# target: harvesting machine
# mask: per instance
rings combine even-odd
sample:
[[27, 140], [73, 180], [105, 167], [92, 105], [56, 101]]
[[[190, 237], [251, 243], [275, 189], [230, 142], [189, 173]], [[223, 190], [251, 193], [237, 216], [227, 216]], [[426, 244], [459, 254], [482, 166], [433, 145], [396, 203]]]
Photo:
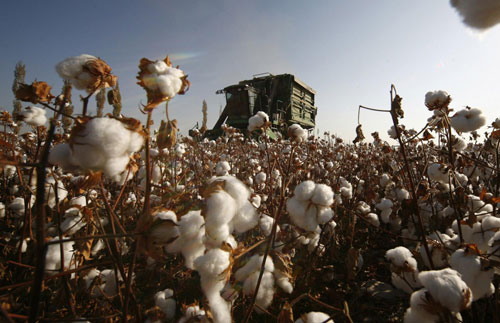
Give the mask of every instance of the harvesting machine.
[[293, 75], [289, 74], [272, 75], [268, 73], [255, 75], [251, 80], [241, 81], [237, 84], [228, 86], [216, 92], [218, 94], [225, 94], [226, 100], [226, 105], [213, 129], [206, 131], [205, 137], [216, 138], [222, 134], [221, 126], [225, 124], [245, 132], [248, 125], [248, 119], [259, 111], [264, 111], [269, 117], [271, 125], [268, 133], [270, 137], [276, 137], [277, 133], [286, 134], [287, 128], [292, 124], [298, 124], [307, 129], [314, 129], [317, 110], [315, 103], [315, 91]]

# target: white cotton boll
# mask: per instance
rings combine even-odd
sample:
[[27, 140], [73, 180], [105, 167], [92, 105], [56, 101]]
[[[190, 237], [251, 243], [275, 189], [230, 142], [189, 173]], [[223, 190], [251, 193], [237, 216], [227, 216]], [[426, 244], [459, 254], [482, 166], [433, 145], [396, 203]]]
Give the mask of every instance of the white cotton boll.
[[300, 201], [294, 198], [289, 198], [286, 203], [286, 208], [291, 220], [293, 224], [307, 231], [314, 231], [318, 226], [315, 215], [316, 211], [315, 209], [316, 207], [312, 205], [309, 208], [309, 202], [305, 201]]
[[434, 181], [441, 182], [447, 184], [449, 181], [449, 172], [443, 164], [437, 163], [433, 163], [429, 165], [427, 169], [427, 173], [430, 179]]
[[474, 131], [480, 128], [486, 124], [486, 119], [482, 113], [481, 109], [474, 108], [469, 109], [465, 109], [458, 111], [455, 115], [450, 118], [451, 126], [458, 132], [469, 132]]
[[268, 115], [264, 112], [263, 111], [259, 111], [253, 116], [249, 118], [248, 123], [248, 129], [249, 131], [253, 131], [262, 128], [269, 119]]
[[452, 141], [453, 143], [453, 144], [452, 148], [457, 151], [460, 152], [462, 152], [467, 146], [466, 142], [461, 138], [459, 136]]
[[324, 206], [329, 206], [333, 204], [333, 200], [334, 194], [331, 187], [327, 185], [323, 184], [316, 184], [313, 193], [311, 200], [313, 203]]
[[65, 211], [64, 221], [60, 224], [61, 231], [65, 234], [70, 236], [74, 234], [86, 225], [86, 224], [83, 220], [82, 215], [78, 208], [73, 207]]
[[147, 68], [149, 72], [153, 73], [162, 74], [167, 72], [168, 66], [165, 62], [161, 60], [158, 60], [148, 65]]
[[265, 183], [265, 182], [267, 178], [267, 174], [263, 172], [260, 172], [256, 175], [255, 180], [256, 184], [259, 185]]
[[[259, 220], [259, 225], [260, 229], [265, 236], [269, 236], [271, 234], [273, 223], [274, 225], [274, 219], [268, 215], [264, 214], [262, 214]], [[279, 231], [279, 225], [277, 228], [277, 231]]]
[[276, 268], [274, 272], [273, 273], [275, 277], [276, 283], [285, 293], [290, 294], [293, 292], [293, 286], [290, 281], [288, 275], [277, 269]]
[[23, 121], [30, 125], [35, 126], [40, 126], [44, 125], [47, 121], [46, 112], [44, 109], [33, 106], [29, 106], [24, 109], [21, 113], [21, 115], [23, 119]]
[[165, 289], [165, 290], [157, 292], [154, 297], [155, 303], [155, 305], [159, 307], [165, 314], [167, 320], [171, 320], [175, 317], [176, 307], [176, 302], [173, 298], [174, 293], [172, 289]]
[[395, 139], [397, 139], [397, 134], [396, 130], [394, 126], [391, 126], [391, 127], [387, 132], [390, 138]]
[[69, 205], [72, 206], [78, 205], [82, 207], [83, 207], [87, 206], [86, 197], [83, 195], [75, 197], [74, 197], [70, 200]]
[[[46, 260], [45, 267], [45, 271], [56, 271], [61, 269], [61, 260], [60, 243], [56, 243], [54, 244], [50, 244], [47, 249], [45, 260]], [[73, 251], [74, 253], [73, 247], [74, 241], [71, 241], [62, 243], [63, 249], [64, 262], [63, 267], [65, 269], [69, 269], [73, 256]], [[59, 241], [59, 237], [57, 237], [50, 240], [50, 242]]]
[[4, 218], [5, 216], [5, 208], [6, 208], [4, 203], [2, 202], [0, 202], [0, 219]]
[[305, 142], [307, 139], [307, 134], [308, 136], [307, 130], [303, 129], [299, 124], [294, 124], [290, 126], [289, 127], [287, 132], [290, 139], [290, 140], [294, 141], [298, 143]]
[[200, 309], [201, 308], [197, 305], [193, 305], [186, 308], [184, 316], [180, 319], [179, 319], [178, 323], [183, 323], [192, 322], [195, 320], [203, 321], [205, 318], [206, 313], [205, 311]]
[[179, 237], [165, 248], [171, 253], [181, 252], [184, 258], [186, 267], [190, 269], [194, 269], [194, 260], [203, 255], [206, 248], [202, 238], [205, 236], [205, 222], [199, 211], [191, 211], [181, 217], [178, 223]]
[[[274, 295], [274, 277], [272, 272], [265, 271], [262, 277], [260, 286], [257, 295], [256, 300], [256, 304], [265, 309], [271, 305]], [[244, 282], [243, 287], [243, 293], [246, 295], [250, 295], [254, 294], [257, 285], [259, 274], [260, 273], [256, 271], [249, 276]]]
[[17, 170], [15, 166], [9, 165], [5, 165], [3, 170], [4, 176], [8, 179], [10, 179], [16, 174]]
[[449, 99], [449, 94], [445, 91], [441, 90], [438, 90], [434, 91], [430, 91], [426, 93], [425, 98], [425, 105], [430, 108], [439, 108], [443, 106]]
[[458, 272], [447, 267], [446, 269], [421, 272], [419, 275], [419, 279], [422, 284], [429, 292], [435, 300], [453, 312], [458, 312], [470, 306], [472, 299], [470, 290], [466, 283], [462, 280]]
[[333, 210], [329, 207], [326, 207], [318, 206], [317, 213], [317, 221], [319, 224], [323, 224], [326, 223], [332, 219], [334, 214]]
[[19, 217], [20, 216], [24, 215], [25, 209], [25, 204], [24, 199], [20, 197], [16, 197], [8, 206], [8, 207], [14, 214], [14, 215]]
[[57, 196], [57, 201], [60, 202], [65, 199], [68, 194], [68, 192], [61, 181], [57, 181], [57, 183], [56, 184], [56, 179], [52, 176], [46, 178], [45, 193], [45, 199], [47, 203], [50, 208], [54, 208], [56, 205], [56, 198]]
[[194, 267], [200, 274], [201, 286], [205, 296], [207, 299], [212, 313], [214, 317], [214, 321], [223, 323], [232, 321], [230, 309], [230, 304], [221, 297], [220, 293], [225, 285], [225, 280], [223, 276], [224, 271], [230, 266], [230, 254], [227, 252], [217, 248], [218, 249], [211, 249], [206, 253], [195, 260]]
[[386, 252], [385, 257], [394, 265], [398, 267], [402, 267], [406, 265], [408, 265], [411, 269], [416, 270], [417, 268], [417, 263], [415, 259], [414, 260], [413, 255], [406, 247], [400, 246], [395, 248], [391, 249]]
[[407, 293], [412, 293], [414, 289], [421, 286], [420, 282], [418, 280], [418, 274], [417, 263], [412, 254], [407, 248], [400, 246], [393, 249], [387, 251], [385, 257], [390, 260], [392, 265], [391, 268], [392, 273], [391, 276], [391, 281], [394, 286], [403, 291]]
[[371, 209], [369, 205], [365, 202], [364, 201], [360, 201], [358, 204], [357, 209], [360, 213], [365, 214], [366, 214], [370, 213]]
[[398, 200], [398, 201], [402, 201], [408, 199], [409, 199], [410, 196], [408, 191], [406, 189], [402, 188], [398, 188], [394, 191], [396, 191], [396, 196]]
[[431, 323], [438, 323], [440, 320], [440, 316], [429, 312], [425, 310], [427, 303], [427, 298], [426, 294], [429, 292], [425, 289], [422, 289], [415, 292], [411, 295], [410, 301], [411, 307], [406, 310], [404, 317], [404, 323], [424, 323], [422, 322]]
[[493, 0], [451, 0], [450, 3], [458, 12], [463, 19], [464, 24], [475, 29], [486, 29], [492, 27], [500, 22], [500, 2]]
[[250, 202], [246, 202], [243, 206], [239, 208], [239, 209], [233, 218], [231, 222], [236, 232], [241, 233], [245, 232], [257, 226], [259, 219], [258, 213], [257, 213], [255, 208]]
[[322, 312], [308, 312], [310, 313], [302, 314], [300, 318], [295, 321], [295, 323], [321, 323], [325, 322], [334, 323], [333, 319], [331, 319], [329, 315]]
[[382, 198], [380, 202], [375, 205], [375, 207], [379, 210], [383, 211], [389, 209], [390, 209], [393, 207], [393, 203], [390, 199]]
[[473, 301], [477, 300], [481, 298], [488, 297], [494, 293], [494, 287], [492, 283], [494, 272], [493, 268], [486, 270], [482, 270], [481, 259], [479, 256], [466, 251], [463, 249], [459, 249], [452, 254], [450, 258], [450, 264], [452, 268], [456, 270], [461, 274], [461, 278], [465, 281], [472, 291]]
[[259, 208], [261, 204], [262, 199], [260, 195], [252, 195], [251, 198], [250, 203], [251, 201], [251, 203], [255, 208]]
[[377, 214], [373, 213], [368, 213], [366, 216], [367, 221], [376, 227], [379, 227], [380, 225], [380, 223]]
[[294, 193], [295, 198], [301, 201], [305, 201], [311, 199], [315, 190], [316, 185], [313, 181], [309, 180], [308, 180], [303, 182], [296, 186]]
[[75, 88], [82, 90], [86, 88], [89, 80], [90, 76], [87, 72], [83, 72], [83, 67], [87, 62], [98, 59], [94, 56], [86, 54], [81, 55], [67, 58], [59, 63], [57, 64], [55, 68], [60, 77], [71, 82]]
[[221, 161], [217, 163], [216, 168], [216, 175], [219, 176], [223, 176], [228, 175], [230, 168], [230, 166], [228, 162], [226, 161]]
[[[237, 178], [233, 176], [227, 175], [229, 176], [223, 176], [215, 178], [214, 180], [224, 180], [224, 189], [236, 202], [238, 209], [248, 203], [251, 193], [247, 186]], [[212, 181], [208, 182], [211, 183]]]
[[379, 180], [379, 183], [381, 187], [385, 187], [391, 180], [390, 176], [386, 173], [384, 173]]
[[392, 213], [392, 209], [388, 208], [390, 209], [385, 209], [381, 212], [380, 217], [383, 223], [389, 223], [390, 221], [390, 216]]
[[106, 246], [103, 240], [102, 239], [98, 239], [94, 246], [92, 247], [91, 252], [91, 256], [94, 257], [99, 253], [99, 251], [103, 250]]

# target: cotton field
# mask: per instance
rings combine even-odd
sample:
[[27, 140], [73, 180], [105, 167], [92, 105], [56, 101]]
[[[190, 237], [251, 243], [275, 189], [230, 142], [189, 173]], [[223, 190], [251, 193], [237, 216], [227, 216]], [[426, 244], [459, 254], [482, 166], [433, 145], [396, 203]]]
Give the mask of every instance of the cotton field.
[[[89, 54], [65, 59], [56, 65], [56, 72], [67, 82], [59, 95], [46, 83], [18, 84], [16, 96], [26, 107], [14, 114], [2, 111], [0, 218], [1, 227], [0, 298], [4, 318], [22, 321], [243, 322], [490, 322], [500, 320], [498, 290], [500, 267], [500, 119], [487, 120], [478, 107], [452, 111], [452, 96], [441, 89], [422, 94], [422, 108], [430, 117], [421, 129], [405, 129], [401, 99], [392, 86], [392, 109], [383, 111], [394, 121], [391, 129], [381, 129], [396, 141], [384, 142], [376, 132], [367, 141], [359, 124], [355, 144], [326, 133], [316, 137], [296, 123], [275, 140], [265, 135], [270, 119], [262, 110], [250, 117], [248, 129], [223, 128], [223, 135], [211, 141], [198, 129], [191, 138], [177, 133], [177, 121], [168, 119], [168, 107], [175, 106], [175, 95], [188, 94], [190, 84], [186, 74], [167, 59], [155, 61], [143, 58], [139, 63], [138, 84], [145, 89], [147, 101], [142, 110], [148, 117], [145, 124], [117, 113], [97, 116], [88, 111], [89, 97], [107, 93], [109, 106], [120, 106], [116, 77], [107, 62]], [[157, 130], [151, 126], [151, 112], [155, 109], [167, 109], [167, 118]], [[72, 91], [84, 90], [80, 102]]]

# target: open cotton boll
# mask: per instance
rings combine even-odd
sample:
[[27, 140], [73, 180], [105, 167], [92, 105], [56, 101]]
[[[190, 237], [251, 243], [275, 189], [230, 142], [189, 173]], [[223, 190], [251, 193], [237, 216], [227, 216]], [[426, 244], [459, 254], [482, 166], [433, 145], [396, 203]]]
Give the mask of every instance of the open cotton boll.
[[314, 204], [325, 206], [329, 206], [333, 204], [333, 200], [334, 194], [331, 187], [327, 185], [323, 184], [316, 184], [313, 193], [311, 200]]
[[391, 261], [391, 280], [393, 285], [399, 289], [409, 294], [413, 292], [415, 288], [422, 286], [418, 280], [418, 274], [417, 263], [412, 254], [407, 248], [400, 246], [393, 249], [387, 251], [385, 257]]
[[305, 142], [307, 139], [307, 134], [308, 136], [307, 130], [303, 129], [299, 124], [292, 124], [288, 129], [287, 133], [290, 140], [298, 143]]
[[315, 206], [310, 206], [308, 201], [300, 201], [292, 197], [286, 201], [286, 209], [289, 214], [293, 224], [307, 231], [314, 231], [318, 227], [318, 223], [313, 213], [316, 213]]
[[45, 199], [47, 203], [50, 208], [54, 208], [56, 205], [56, 196], [59, 203], [65, 199], [68, 194], [68, 192], [63, 185], [62, 181], [58, 181], [52, 176], [46, 177], [45, 192]]
[[447, 92], [442, 90], [437, 90], [435, 91], [430, 91], [426, 93], [424, 102], [425, 104], [430, 110], [439, 109], [447, 105], [448, 105], [451, 100], [451, 98]]
[[86, 197], [83, 195], [79, 195], [81, 196], [74, 197], [70, 199], [69, 205], [72, 206], [79, 205], [77, 206], [83, 207], [87, 206], [87, 204]]
[[471, 290], [461, 278], [458, 272], [447, 267], [446, 269], [421, 272], [418, 277], [423, 286], [427, 289], [432, 296], [434, 300], [448, 309], [452, 312], [458, 312], [469, 307], [472, 300]]
[[424, 323], [422, 322], [431, 323], [437, 323], [441, 321], [439, 315], [430, 312], [425, 309], [428, 304], [427, 299], [427, 295], [428, 291], [426, 289], [422, 289], [412, 293], [410, 300], [410, 308], [407, 309], [404, 316], [404, 323]]
[[223, 176], [228, 175], [230, 168], [230, 166], [228, 162], [226, 161], [221, 161], [217, 163], [216, 168], [216, 175], [219, 176]]
[[384, 198], [382, 198], [380, 202], [375, 205], [375, 206], [377, 209], [382, 211], [390, 209], [393, 207], [393, 203], [390, 199]]
[[16, 174], [17, 170], [15, 166], [11, 165], [5, 165], [3, 169], [4, 176], [8, 179], [11, 179]]
[[[45, 264], [45, 271], [57, 271], [61, 269], [61, 256], [60, 247], [61, 243], [55, 243], [48, 246], [45, 258], [46, 263]], [[74, 243], [72, 240], [68, 242], [63, 242], [62, 244], [64, 259], [63, 269], [69, 269], [72, 261], [74, 251], [73, 247]], [[50, 240], [50, 242], [59, 241], [59, 237], [57, 237]]]
[[265, 183], [265, 182], [267, 178], [267, 174], [263, 172], [260, 172], [256, 175], [255, 180], [255, 181], [257, 185], [261, 185], [261, 184]]
[[154, 297], [155, 303], [155, 305], [159, 307], [165, 314], [167, 320], [171, 320], [175, 317], [176, 307], [176, 302], [173, 298], [174, 293], [172, 289], [165, 289], [165, 290], [157, 292]]
[[391, 127], [387, 132], [390, 138], [395, 139], [397, 139], [397, 134], [396, 130], [394, 126], [391, 126]]
[[191, 211], [182, 216], [178, 223], [179, 237], [167, 246], [166, 251], [172, 253], [181, 252], [184, 258], [186, 267], [190, 269], [194, 269], [194, 260], [204, 254], [206, 248], [203, 239], [205, 235], [205, 222], [199, 211]]
[[20, 216], [24, 215], [25, 211], [25, 204], [24, 199], [20, 197], [16, 197], [8, 206], [8, 210], [9, 208], [13, 213], [14, 215], [19, 217]]
[[460, 273], [462, 278], [470, 288], [472, 292], [472, 296], [474, 301], [484, 297], [488, 297], [494, 293], [495, 289], [492, 281], [494, 274], [493, 268], [486, 270], [482, 270], [481, 257], [474, 253], [463, 249], [458, 249], [450, 256], [450, 263], [451, 267]]
[[379, 227], [380, 225], [380, 223], [377, 214], [373, 213], [368, 213], [366, 216], [367, 221], [376, 227]]
[[294, 191], [294, 194], [295, 198], [301, 201], [306, 201], [312, 198], [316, 185], [313, 181], [309, 180], [302, 182], [298, 185], [296, 187]]
[[450, 3], [458, 12], [463, 19], [464, 24], [470, 27], [478, 29], [486, 29], [492, 27], [500, 22], [500, 3], [495, 0], [451, 0]]
[[[260, 286], [257, 294], [255, 303], [266, 310], [271, 304], [273, 300], [274, 296], [274, 277], [272, 272], [265, 271], [262, 277]], [[258, 280], [259, 272], [254, 272], [244, 281], [243, 286], [243, 293], [246, 295], [253, 295], [255, 292]], [[258, 313], [261, 311], [257, 309]]]
[[230, 307], [230, 303], [223, 299], [220, 293], [223, 289], [226, 283], [226, 280], [223, 274], [230, 265], [230, 253], [217, 248], [208, 250], [204, 255], [197, 258], [194, 263], [194, 268], [200, 273], [201, 286], [205, 296], [207, 299], [215, 322], [226, 323], [232, 322]]
[[427, 169], [427, 173], [430, 179], [434, 181], [441, 182], [447, 184], [449, 181], [449, 172], [447, 168], [443, 164], [437, 163], [433, 163], [429, 165]]
[[329, 315], [322, 312], [311, 312], [303, 314], [294, 322], [297, 323], [322, 323], [327, 322], [334, 323], [334, 322]]
[[249, 118], [248, 123], [248, 129], [249, 131], [253, 131], [261, 128], [269, 121], [269, 117], [268, 116], [265, 112], [261, 111], [259, 111], [253, 116]]
[[352, 198], [352, 184], [348, 182], [345, 178], [341, 177], [339, 178], [340, 184], [340, 192], [342, 196], [348, 199]]
[[79, 209], [75, 207], [68, 209], [65, 211], [64, 220], [61, 224], [60, 226], [61, 230], [64, 234], [69, 235], [69, 236], [74, 234], [86, 225], [86, 224], [83, 220], [82, 215]]
[[4, 218], [5, 216], [5, 208], [6, 208], [4, 203], [2, 202], [0, 202], [0, 219]]
[[359, 201], [361, 202], [358, 202], [357, 210], [362, 214], [366, 214], [370, 213], [371, 209], [369, 205], [365, 202], [363, 201]]
[[178, 323], [183, 323], [192, 322], [196, 320], [203, 322], [206, 317], [206, 312], [203, 310], [197, 305], [188, 306], [185, 310], [184, 316], [179, 319]]
[[[274, 225], [274, 219], [268, 215], [264, 214], [262, 214], [259, 220], [259, 223], [260, 229], [265, 236], [269, 236], [271, 234], [273, 223]], [[277, 226], [277, 232], [279, 232], [279, 226]]]
[[74, 87], [81, 90], [87, 88], [87, 83], [82, 81], [86, 80], [89, 81], [90, 77], [89, 73], [82, 71], [85, 64], [93, 60], [97, 60], [97, 57], [91, 55], [85, 54], [81, 55], [67, 58], [56, 65], [56, 70], [60, 77], [66, 80], [70, 80]]
[[21, 115], [23, 119], [23, 121], [30, 125], [35, 126], [44, 126], [47, 121], [46, 112], [44, 109], [33, 106], [29, 106], [24, 109], [21, 113]]
[[481, 109], [473, 108], [468, 109], [464, 109], [459, 111], [453, 116], [450, 119], [451, 126], [458, 132], [469, 132], [477, 130], [486, 124], [486, 119], [482, 113]]

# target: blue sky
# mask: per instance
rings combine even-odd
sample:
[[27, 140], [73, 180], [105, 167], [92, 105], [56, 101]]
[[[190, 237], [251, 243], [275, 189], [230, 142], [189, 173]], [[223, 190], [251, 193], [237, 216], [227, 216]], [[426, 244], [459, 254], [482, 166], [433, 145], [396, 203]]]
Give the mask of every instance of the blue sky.
[[[55, 64], [67, 57], [84, 53], [99, 56], [107, 62], [119, 78], [124, 107], [123, 113], [144, 120], [138, 109], [140, 102], [145, 103], [145, 93], [135, 82], [139, 58], [161, 59], [168, 53], [188, 75], [193, 87], [186, 95], [175, 97], [170, 104], [170, 117], [178, 119], [181, 130], [185, 132], [201, 120], [202, 99], [206, 99], [209, 109], [209, 128], [215, 123], [224, 98], [215, 94], [216, 90], [263, 72], [294, 74], [317, 91], [316, 103], [319, 108], [317, 124], [321, 132], [329, 131], [350, 140], [354, 138], [358, 104], [379, 108], [388, 108], [390, 84], [395, 84], [402, 98], [406, 116], [402, 122], [419, 130], [430, 115], [423, 103], [426, 91], [440, 89], [448, 91], [453, 97], [452, 107], [458, 110], [467, 105], [483, 109], [490, 123], [500, 115], [498, 108], [500, 101], [500, 26], [480, 35], [465, 27], [447, 0], [390, 0], [240, 1], [235, 0], [133, 1], [25, 1], [3, 1], [0, 5], [0, 107], [11, 111], [13, 97], [11, 90], [14, 66], [21, 59], [27, 68], [26, 81], [43, 80], [52, 85], [56, 95], [63, 84], [54, 69]], [[377, 130], [386, 138], [386, 131], [391, 125], [389, 115], [363, 111], [360, 118], [366, 135]], [[154, 113], [157, 127], [163, 115], [162, 108]], [[77, 112], [82, 107], [75, 99]], [[90, 110], [94, 109], [95, 101], [91, 101]]]

